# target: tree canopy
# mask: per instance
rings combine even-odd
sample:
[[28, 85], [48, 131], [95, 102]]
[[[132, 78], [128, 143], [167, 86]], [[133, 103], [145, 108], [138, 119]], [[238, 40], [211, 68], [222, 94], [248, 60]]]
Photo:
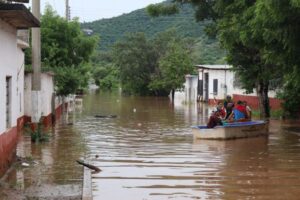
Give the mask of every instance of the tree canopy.
[[[196, 43], [193, 53], [193, 58], [194, 62], [201, 62], [201, 64], [225, 63], [224, 56], [225, 54], [223, 49], [221, 49], [216, 39], [210, 37], [206, 37], [204, 30], [209, 21], [201, 21], [197, 22], [193, 15], [194, 11], [193, 6], [186, 4], [181, 4], [177, 7], [173, 6], [164, 14], [175, 12], [173, 9], [180, 11], [174, 15], [161, 16], [154, 18], [151, 17], [147, 14], [146, 9], [141, 9], [133, 11], [133, 12], [109, 19], [103, 19], [91, 22], [80, 24], [84, 28], [92, 29], [95, 33], [100, 35], [101, 39], [101, 45], [98, 46], [98, 50], [102, 51], [110, 51], [115, 42], [122, 40], [128, 33], [132, 33], [143, 32], [148, 39], [153, 39], [156, 35], [169, 29], [175, 29], [179, 37], [186, 38], [194, 38]], [[160, 5], [170, 5], [171, 1], [169, 0], [155, 5], [154, 8]]]
[[156, 63], [157, 58], [156, 57], [154, 48], [150, 44], [143, 33], [137, 33], [135, 34], [128, 34], [124, 40], [120, 41], [115, 45], [114, 50], [114, 56], [115, 64], [119, 67], [120, 75], [120, 79], [122, 87], [123, 92], [130, 94], [139, 95], [149, 95], [149, 91], [147, 87], [150, 80], [150, 76], [154, 71]]
[[171, 30], [158, 34], [152, 41], [146, 38], [145, 34], [141, 33], [130, 34], [126, 36], [124, 40], [117, 42], [113, 51], [114, 62], [119, 69], [122, 89], [125, 93], [139, 95], [168, 95], [170, 91], [182, 87], [185, 80], [184, 78], [187, 73], [192, 73], [193, 71], [190, 56], [188, 51], [190, 42], [184, 41], [176, 34], [175, 30]]
[[[283, 89], [290, 94], [284, 97], [292, 96], [288, 85], [297, 84], [296, 79], [300, 76], [290, 75], [290, 73], [297, 74], [299, 67], [299, 28], [300, 10], [299, 1], [293, 0], [282, 1], [272, 0], [242, 0], [238, 1], [216, 0], [209, 1], [189, 0], [182, 1], [176, 0], [172, 2], [192, 3], [196, 9], [195, 16], [197, 20], [211, 20], [211, 24], [205, 29], [209, 35], [216, 35], [221, 44], [226, 50], [228, 63], [233, 65], [234, 69], [241, 79], [244, 88], [249, 92], [255, 87], [260, 99], [262, 113], [265, 118], [270, 116], [268, 93], [270, 81], [289, 79], [288, 81], [283, 82]], [[299, 103], [294, 105], [294, 111], [299, 109]], [[159, 8], [160, 11], [168, 8], [163, 6]]]
[[41, 53], [42, 69], [48, 71], [53, 71], [55, 74], [55, 79], [56, 91], [58, 95], [66, 95], [77, 92], [76, 90], [87, 86], [88, 80], [89, 65], [88, 64], [90, 57], [96, 46], [98, 40], [98, 36], [89, 37], [84, 35], [80, 28], [80, 24], [77, 19], [75, 19], [69, 22], [60, 16], [48, 5], [45, 10], [44, 14], [41, 18]]

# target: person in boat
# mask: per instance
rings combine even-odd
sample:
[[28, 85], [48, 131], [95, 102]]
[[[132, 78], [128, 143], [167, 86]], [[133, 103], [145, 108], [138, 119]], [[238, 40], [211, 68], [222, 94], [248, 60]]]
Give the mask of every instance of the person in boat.
[[247, 119], [251, 120], [252, 115], [252, 111], [250, 107], [247, 103], [247, 101], [243, 101], [243, 105], [245, 106], [247, 115]]
[[225, 120], [227, 120], [231, 114], [233, 110], [234, 106], [234, 101], [233, 103], [232, 99], [230, 95], [227, 95], [226, 99], [224, 101], [224, 107], [226, 111], [226, 115]]
[[246, 108], [242, 101], [238, 101], [236, 106], [234, 108], [232, 112], [228, 118], [229, 123], [230, 122], [237, 121], [248, 121], [247, 113]]
[[209, 119], [207, 124], [207, 128], [212, 128], [218, 125], [223, 125], [222, 120], [225, 118], [226, 114], [225, 110], [223, 106], [223, 103], [222, 102], [218, 102], [217, 106], [216, 107], [213, 111]]

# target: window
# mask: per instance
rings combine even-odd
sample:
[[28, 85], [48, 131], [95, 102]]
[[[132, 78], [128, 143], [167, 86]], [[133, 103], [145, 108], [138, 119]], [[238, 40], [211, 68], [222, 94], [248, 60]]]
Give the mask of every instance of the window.
[[218, 94], [218, 79], [213, 79], [213, 94], [216, 95]]
[[11, 126], [11, 77], [6, 77], [6, 128], [10, 128]]

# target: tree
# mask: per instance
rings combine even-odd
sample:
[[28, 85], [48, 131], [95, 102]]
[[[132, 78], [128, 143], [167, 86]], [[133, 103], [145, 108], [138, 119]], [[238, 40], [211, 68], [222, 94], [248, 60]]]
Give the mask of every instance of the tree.
[[156, 68], [154, 72], [151, 77], [151, 83], [149, 84], [149, 88], [154, 91], [156, 95], [167, 95], [172, 91], [172, 99], [174, 99], [174, 93], [176, 88], [182, 88], [185, 81], [185, 75], [193, 72], [193, 68], [191, 62], [191, 56], [190, 56], [194, 41], [193, 39], [187, 38], [183, 38], [178, 35], [176, 29], [172, 28], [160, 33], [156, 35], [152, 42], [156, 51], [158, 59], [158, 63]]
[[136, 95], [153, 95], [149, 89], [148, 90], [148, 85], [151, 79], [150, 78], [157, 64], [157, 56], [153, 47], [147, 39], [143, 33], [127, 34], [124, 39], [116, 43], [113, 50], [113, 55], [115, 64], [119, 68], [121, 85], [124, 93]]
[[273, 70], [275, 73], [277, 65], [273, 63], [266, 63], [261, 50], [264, 48], [264, 42], [262, 36], [255, 33], [255, 15], [256, 1], [254, 0], [228, 1], [224, 0], [201, 1], [195, 0], [187, 0], [182, 2], [192, 3], [197, 8], [196, 13], [196, 19], [201, 20], [209, 19], [211, 22], [207, 29], [210, 35], [216, 34], [221, 44], [226, 50], [228, 63], [233, 65], [233, 68], [241, 78], [243, 88], [245, 88], [247, 92], [252, 92], [253, 88], [256, 88], [259, 97], [262, 117], [266, 118], [270, 117], [270, 110], [268, 94], [269, 88], [269, 81], [276, 77], [277, 73], [272, 74], [267, 70]]
[[256, 13], [254, 24], [256, 26], [255, 31], [255, 35], [261, 35], [264, 42], [264, 46], [262, 50], [264, 59], [269, 64], [275, 64], [280, 67], [280, 72], [283, 81], [282, 90], [278, 96], [284, 100], [283, 105], [285, 111], [285, 115], [294, 117], [298, 115], [299, 117], [300, 103], [299, 97], [300, 91], [300, 47], [299, 48], [300, 40], [300, 2], [296, 0], [276, 1], [278, 0], [257, 0], [255, 13]]
[[119, 85], [119, 71], [117, 66], [113, 63], [113, 59], [112, 52], [110, 51], [95, 51], [91, 58], [91, 63], [93, 67], [91, 72], [96, 84], [102, 89], [107, 90], [111, 90], [117, 88]]
[[95, 81], [95, 82], [101, 89], [105, 89], [110, 90], [117, 88], [117, 87], [119, 83], [119, 71], [117, 67], [112, 63], [105, 63], [107, 64], [95, 65], [95, 66], [93, 70], [93, 77]]
[[88, 73], [90, 70], [87, 64], [94, 49], [98, 39], [97, 37], [89, 37], [85, 36], [80, 29], [80, 24], [77, 18], [70, 22], [69, 22], [55, 13], [51, 7], [47, 6], [45, 10], [45, 14], [41, 17], [41, 38], [42, 42], [41, 53], [42, 69], [48, 71], [54, 71], [55, 75], [55, 83], [58, 95], [67, 95], [76, 92], [77, 89], [87, 86], [88, 79]]
[[193, 72], [193, 68], [189, 53], [184, 47], [181, 43], [172, 42], [168, 46], [166, 53], [161, 58], [159, 61], [159, 66], [160, 76], [155, 77], [153, 81], [151, 82], [150, 87], [152, 89], [160, 90], [164, 89], [166, 91], [171, 91], [172, 95], [172, 100], [174, 100], [175, 89], [182, 88], [185, 81], [185, 75], [189, 74]]
[[124, 39], [125, 40], [119, 42], [115, 45], [114, 52], [115, 63], [118, 67], [120, 72], [120, 77], [122, 88], [125, 93], [137, 95], [146, 95], [167, 96], [172, 89], [174, 95], [175, 89], [182, 87], [185, 80], [185, 75], [193, 71], [190, 58], [191, 40], [187, 39], [181, 39], [176, 33], [176, 29], [157, 34], [153, 40], [148, 40], [143, 33], [128, 34]]

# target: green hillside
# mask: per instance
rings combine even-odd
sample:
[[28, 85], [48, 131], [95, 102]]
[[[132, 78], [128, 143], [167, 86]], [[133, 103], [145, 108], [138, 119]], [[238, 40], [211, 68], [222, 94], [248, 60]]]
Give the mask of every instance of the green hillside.
[[191, 5], [187, 4], [180, 5], [180, 12], [177, 14], [169, 16], [163, 16], [155, 18], [148, 16], [145, 9], [139, 9], [128, 14], [124, 14], [120, 16], [108, 19], [104, 19], [82, 24], [82, 28], [92, 29], [94, 33], [100, 35], [100, 41], [99, 50], [106, 50], [117, 41], [121, 39], [126, 33], [133, 32], [144, 32], [148, 37], [152, 38], [156, 34], [171, 28], [177, 28], [179, 36], [190, 37], [197, 39], [194, 56], [198, 57], [202, 54], [202, 58], [194, 58], [198, 62], [207, 63], [211, 64], [216, 63], [220, 63], [224, 55], [224, 54], [215, 40], [208, 39], [204, 32], [205, 26], [207, 22], [196, 22], [194, 15], [194, 11]]

